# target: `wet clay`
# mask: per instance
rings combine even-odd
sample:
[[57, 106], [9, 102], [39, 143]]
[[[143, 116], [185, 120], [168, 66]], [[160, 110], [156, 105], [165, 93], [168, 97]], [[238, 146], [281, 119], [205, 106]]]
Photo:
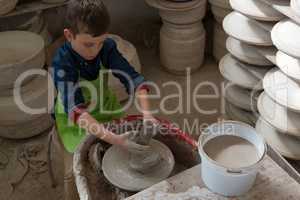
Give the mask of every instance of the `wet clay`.
[[254, 164], [259, 160], [259, 156], [257, 148], [253, 144], [246, 140], [240, 137], [229, 135], [225, 135], [223, 136], [219, 136], [207, 142], [204, 147], [204, 150], [209, 157], [221, 165], [225, 167], [232, 168], [237, 168], [246, 167]]

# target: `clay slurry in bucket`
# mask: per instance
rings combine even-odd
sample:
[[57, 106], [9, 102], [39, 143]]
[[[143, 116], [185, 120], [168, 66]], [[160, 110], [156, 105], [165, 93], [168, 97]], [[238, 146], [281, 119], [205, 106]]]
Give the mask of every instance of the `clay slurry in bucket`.
[[207, 142], [204, 147], [204, 151], [208, 156], [219, 164], [225, 167], [232, 168], [238, 168], [247, 167], [253, 165], [259, 161], [259, 154], [256, 147], [251, 143], [243, 138], [232, 135], [222, 135], [224, 136], [219, 136]]

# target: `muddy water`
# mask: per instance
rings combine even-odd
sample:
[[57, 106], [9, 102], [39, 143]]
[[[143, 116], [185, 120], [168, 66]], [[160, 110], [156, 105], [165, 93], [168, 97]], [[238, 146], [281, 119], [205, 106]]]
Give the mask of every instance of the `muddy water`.
[[255, 164], [259, 159], [259, 154], [257, 148], [253, 144], [246, 140], [240, 137], [228, 135], [219, 136], [207, 142], [204, 147], [204, 150], [210, 158], [217, 162], [223, 166], [230, 168], [237, 168], [246, 167]]

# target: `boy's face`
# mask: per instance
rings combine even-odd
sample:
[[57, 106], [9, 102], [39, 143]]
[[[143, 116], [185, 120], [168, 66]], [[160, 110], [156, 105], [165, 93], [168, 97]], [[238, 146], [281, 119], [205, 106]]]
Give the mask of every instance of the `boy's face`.
[[80, 33], [75, 35], [68, 29], [64, 29], [64, 34], [66, 38], [71, 44], [72, 48], [82, 57], [86, 60], [92, 60], [97, 56], [99, 52], [102, 48], [104, 42], [108, 35], [104, 34], [100, 36], [94, 37], [89, 34], [85, 33]]

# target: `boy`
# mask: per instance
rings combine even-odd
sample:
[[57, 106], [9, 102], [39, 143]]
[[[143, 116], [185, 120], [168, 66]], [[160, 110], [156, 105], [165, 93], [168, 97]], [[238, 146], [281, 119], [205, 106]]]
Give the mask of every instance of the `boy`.
[[59, 137], [55, 136], [63, 145], [65, 154], [64, 155], [65, 173], [64, 177], [65, 191], [65, 199], [79, 199], [74, 180], [72, 168], [72, 161], [73, 153], [80, 142], [84, 138], [85, 134], [91, 134], [111, 144], [118, 145], [133, 151], [143, 151], [148, 148], [137, 144], [129, 140], [131, 134], [117, 135], [105, 129], [101, 123], [122, 117], [123, 113], [119, 111], [121, 107], [115, 96], [108, 88], [106, 79], [98, 74], [106, 68], [111, 69], [114, 75], [119, 78], [126, 88], [130, 95], [137, 95], [145, 120], [154, 120], [149, 111], [149, 104], [146, 96], [149, 89], [144, 84], [145, 80], [143, 76], [136, 72], [124, 57], [117, 50], [116, 44], [113, 40], [108, 38], [107, 33], [110, 23], [110, 18], [106, 8], [101, 0], [71, 0], [68, 5], [66, 16], [67, 27], [64, 30], [64, 35], [67, 41], [57, 52], [53, 60], [53, 77], [55, 85], [58, 91], [58, 96], [55, 107], [55, 114], [56, 126]]

